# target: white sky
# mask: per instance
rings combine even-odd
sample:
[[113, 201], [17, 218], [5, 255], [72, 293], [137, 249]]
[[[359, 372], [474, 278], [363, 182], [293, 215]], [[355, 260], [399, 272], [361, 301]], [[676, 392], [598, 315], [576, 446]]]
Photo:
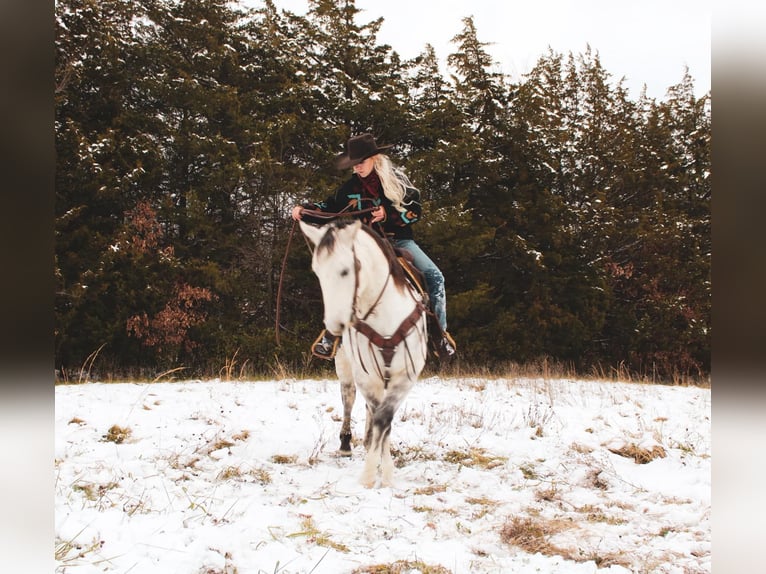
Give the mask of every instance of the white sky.
[[[603, 66], [615, 83], [623, 77], [632, 97], [637, 99], [645, 83], [649, 97], [663, 99], [667, 88], [680, 82], [686, 65], [694, 81], [697, 97], [710, 91], [712, 0], [524, 0], [356, 0], [365, 22], [383, 16], [384, 21], [378, 36], [379, 42], [389, 44], [404, 58], [411, 58], [421, 53], [428, 42], [442, 61], [457, 48], [450, 40], [463, 30], [462, 17], [473, 16], [479, 40], [491, 44], [486, 49], [499, 65], [499, 71], [509, 74], [513, 82], [530, 70], [549, 47], [563, 55], [584, 53], [588, 44], [599, 55]], [[305, 15], [308, 0], [275, 0], [276, 7]], [[243, 0], [243, 4], [253, 6], [261, 5], [260, 0]]]

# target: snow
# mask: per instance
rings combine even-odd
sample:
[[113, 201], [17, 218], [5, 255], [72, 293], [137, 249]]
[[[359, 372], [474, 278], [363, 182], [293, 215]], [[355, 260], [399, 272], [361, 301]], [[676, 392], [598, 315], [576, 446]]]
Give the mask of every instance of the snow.
[[[323, 573], [382, 572], [374, 566], [399, 564], [403, 573], [442, 566], [437, 572], [678, 573], [711, 572], [711, 402], [710, 389], [594, 381], [521, 378], [498, 379], [429, 377], [418, 382], [395, 417], [390, 440], [396, 463], [394, 487], [365, 489], [358, 483], [363, 461], [364, 406], [358, 397], [353, 416], [355, 445], [352, 458], [336, 457], [342, 403], [336, 380], [200, 381], [161, 383], [88, 383], [55, 387], [55, 508], [56, 564], [58, 573], [135, 572], [148, 573]], [[632, 449], [655, 453], [656, 458], [642, 464], [624, 454]]]

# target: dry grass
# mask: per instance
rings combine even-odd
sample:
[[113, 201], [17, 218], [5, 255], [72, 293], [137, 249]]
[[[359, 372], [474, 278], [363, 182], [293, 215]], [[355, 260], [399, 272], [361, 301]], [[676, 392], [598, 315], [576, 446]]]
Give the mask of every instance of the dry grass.
[[232, 435], [232, 439], [235, 441], [244, 441], [248, 439], [250, 435], [250, 431], [246, 430], [244, 430], [236, 434]]
[[473, 378], [490, 380], [503, 378], [559, 380], [576, 378], [580, 380], [607, 381], [646, 384], [666, 384], [680, 386], [694, 386], [702, 388], [710, 388], [710, 376], [703, 373], [675, 373], [664, 378], [659, 377], [653, 372], [640, 373], [631, 370], [623, 361], [616, 365], [594, 365], [587, 370], [577, 369], [574, 365], [543, 356], [521, 364], [512, 361], [495, 364], [491, 366], [469, 364], [463, 361], [456, 361], [449, 365], [443, 365], [435, 372], [428, 364], [422, 376], [426, 377], [435, 374], [447, 378]]
[[478, 509], [472, 513], [471, 517], [473, 520], [477, 520], [492, 512], [495, 508], [499, 506], [499, 502], [485, 497], [469, 497], [465, 499], [468, 504], [478, 506]]
[[579, 563], [593, 561], [599, 569], [615, 565], [630, 567], [630, 561], [620, 554], [614, 553], [603, 553], [585, 550], [578, 547], [577, 550], [556, 545], [550, 541], [554, 535], [572, 528], [572, 523], [564, 520], [547, 520], [539, 518], [521, 517], [514, 517], [503, 525], [500, 532], [500, 537], [503, 542], [517, 547], [531, 554], [538, 553], [551, 556], [556, 555]]
[[[390, 448], [392, 457], [396, 468], [401, 468], [414, 461], [430, 461], [437, 460], [437, 455], [430, 450], [426, 450], [423, 446], [419, 445], [396, 446], [392, 444]], [[361, 439], [355, 439], [353, 443], [357, 446], [361, 443]]]
[[207, 445], [199, 451], [203, 454], [209, 455], [214, 452], [220, 450], [224, 449], [228, 449], [236, 444], [234, 442], [222, 437], [218, 437]]
[[245, 360], [239, 368], [238, 372], [235, 375], [235, 369], [238, 363], [236, 358], [239, 352], [239, 347], [230, 358], [226, 357], [224, 362], [224, 366], [219, 370], [219, 377], [224, 381], [231, 381], [235, 379], [242, 379], [249, 361]]
[[420, 574], [453, 574], [450, 570], [440, 565], [430, 565], [418, 560], [414, 561], [406, 560], [399, 560], [392, 563], [363, 566], [352, 571], [352, 574], [408, 574], [416, 572]]
[[279, 464], [294, 464], [297, 460], [298, 457], [295, 455], [285, 455], [275, 454], [270, 459], [272, 463]]
[[560, 494], [556, 485], [553, 485], [548, 488], [535, 491], [535, 499], [539, 501], [551, 502], [555, 500], [560, 499]]
[[539, 438], [544, 435], [544, 429], [551, 421], [553, 419], [554, 413], [552, 409], [549, 405], [542, 405], [538, 403], [535, 403], [530, 405], [524, 417], [525, 423], [531, 428], [535, 429], [535, 436]]
[[54, 551], [54, 556], [55, 560], [64, 564], [70, 563], [84, 558], [91, 553], [96, 552], [102, 548], [104, 541], [95, 537], [89, 544], [83, 544], [75, 542], [75, 540], [79, 534], [72, 539], [66, 540], [56, 539], [56, 543]]
[[76, 483], [72, 486], [72, 489], [83, 493], [86, 498], [91, 501], [99, 501], [104, 497], [107, 492], [116, 488], [120, 485], [116, 482], [113, 481], [105, 484], [100, 484], [80, 482]]
[[577, 443], [573, 443], [571, 446], [571, 450], [577, 453], [582, 454], [591, 454], [594, 449], [589, 446]]
[[667, 454], [664, 448], [658, 444], [649, 449], [643, 448], [633, 443], [629, 444], [619, 448], [609, 448], [608, 450], [613, 453], [626, 458], [631, 458], [638, 464], [646, 464], [658, 458], [665, 458]]
[[289, 538], [298, 537], [306, 537], [308, 541], [319, 546], [330, 548], [340, 552], [347, 553], [351, 550], [344, 544], [335, 542], [325, 533], [318, 529], [311, 515], [301, 515], [302, 520], [301, 525], [301, 531], [293, 533], [288, 535]]
[[519, 469], [525, 479], [530, 480], [536, 480], [540, 478], [537, 472], [531, 464], [532, 463], [527, 463], [520, 466]]
[[484, 448], [471, 447], [467, 450], [449, 450], [443, 457], [443, 461], [467, 467], [477, 467], [489, 470], [503, 465], [507, 461], [507, 457], [489, 455]]
[[438, 493], [446, 492], [447, 486], [442, 484], [440, 485], [431, 485], [426, 487], [422, 487], [415, 490], [413, 494], [416, 495], [424, 495], [429, 496]]
[[[236, 445], [237, 442], [241, 442], [247, 440], [250, 435], [250, 431], [246, 430], [242, 430], [228, 438], [219, 434], [211, 438], [211, 440], [206, 444], [196, 449], [195, 452], [203, 455], [210, 456], [217, 451], [227, 449], [227, 450]], [[208, 421], [210, 425], [215, 424], [211, 421]]]
[[531, 554], [539, 553], [547, 555], [561, 554], [561, 550], [549, 542], [549, 538], [564, 529], [563, 523], [559, 521], [548, 521], [537, 518], [523, 517], [517, 516], [506, 522], [500, 530], [500, 537], [503, 542], [517, 547]]
[[115, 424], [110, 427], [107, 432], [102, 438], [102, 442], [113, 442], [116, 444], [121, 444], [132, 435], [132, 430], [128, 427], [121, 427]]
[[626, 519], [619, 518], [607, 515], [602, 509], [596, 506], [588, 504], [574, 509], [579, 513], [585, 515], [585, 519], [589, 522], [598, 523], [602, 523], [612, 525], [621, 525], [627, 523]]
[[[427, 365], [421, 378], [437, 375], [443, 378], [472, 378], [474, 390], [481, 391], [485, 381], [501, 379], [541, 379], [546, 381], [572, 379], [633, 383], [662, 384], [711, 388], [711, 377], [703, 373], [693, 374], [676, 373], [661, 380], [653, 373], [642, 374], [630, 371], [623, 363], [613, 366], [595, 366], [586, 371], [579, 371], [570, 364], [542, 357], [523, 364], [512, 362], [499, 363], [491, 366], [471, 365], [461, 361], [456, 361], [449, 365]], [[256, 368], [249, 359], [238, 360], [239, 348], [231, 357], [227, 356], [217, 364], [211, 366], [207, 372], [191, 373], [189, 377], [209, 378], [217, 377], [224, 381], [302, 380], [328, 376], [327, 365], [312, 361], [311, 354], [306, 354], [303, 360], [286, 362], [275, 356], [272, 360], [260, 363], [261, 368]], [[157, 382], [164, 377], [169, 377], [165, 382], [173, 382], [179, 379], [167, 376], [184, 370], [188, 371], [189, 367], [179, 366], [154, 377], [143, 372], [125, 371], [119, 372], [106, 368], [98, 376], [99, 381], [108, 383], [131, 382]], [[91, 376], [95, 362], [104, 344], [86, 358], [75, 379], [64, 370], [57, 373], [56, 384], [77, 384], [92, 380]]]
[[242, 468], [230, 466], [220, 471], [216, 477], [217, 480], [225, 481], [235, 479], [241, 479], [243, 476]]

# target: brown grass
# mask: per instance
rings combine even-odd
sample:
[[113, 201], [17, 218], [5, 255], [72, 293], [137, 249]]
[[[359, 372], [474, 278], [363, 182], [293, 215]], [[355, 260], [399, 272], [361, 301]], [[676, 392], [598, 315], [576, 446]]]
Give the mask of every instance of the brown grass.
[[621, 555], [614, 553], [600, 553], [593, 551], [585, 551], [581, 548], [573, 549], [562, 547], [554, 544], [550, 541], [551, 537], [558, 533], [573, 527], [572, 523], [562, 520], [546, 520], [538, 518], [522, 517], [514, 517], [503, 525], [500, 532], [501, 541], [517, 547], [531, 554], [539, 553], [545, 555], [552, 556], [556, 555], [580, 563], [592, 561], [601, 569], [613, 565], [629, 567], [631, 563]]
[[347, 553], [351, 551], [346, 545], [335, 542], [325, 533], [321, 532], [317, 527], [311, 515], [301, 515], [302, 520], [301, 525], [302, 530], [298, 532], [288, 535], [288, 537], [306, 537], [308, 541], [317, 545], [330, 548], [340, 552]]
[[413, 494], [416, 495], [432, 495], [436, 493], [441, 493], [446, 491], [447, 487], [446, 485], [430, 485], [432, 486], [423, 487], [416, 489]]
[[646, 464], [658, 458], [665, 458], [667, 454], [664, 448], [660, 445], [656, 445], [649, 449], [642, 448], [633, 443], [614, 449], [613, 448], [607, 449], [613, 453], [628, 458], [632, 458], [638, 464]]
[[547, 555], [560, 554], [561, 550], [549, 542], [548, 538], [564, 529], [560, 522], [554, 521], [545, 521], [528, 517], [521, 517], [517, 516], [506, 522], [501, 529], [500, 534], [501, 540], [506, 543], [517, 547], [531, 554], [539, 553]]
[[486, 449], [473, 447], [467, 450], [452, 450], [447, 452], [443, 458], [447, 462], [467, 467], [480, 467], [488, 470], [502, 465], [507, 461], [507, 457], [494, 456], [486, 454]]
[[[419, 445], [398, 447], [392, 444], [390, 448], [392, 456], [394, 460], [394, 464], [396, 468], [403, 468], [413, 461], [432, 461], [437, 459], [437, 455]], [[362, 444], [361, 439], [354, 439], [353, 444], [357, 446]]]
[[102, 442], [113, 442], [116, 444], [120, 444], [130, 437], [132, 433], [131, 429], [127, 427], [121, 427], [115, 424], [110, 427], [107, 432], [102, 438]]
[[276, 464], [294, 464], [297, 460], [297, 456], [293, 455], [284, 455], [276, 454], [271, 457], [271, 461]]
[[406, 560], [399, 560], [389, 564], [383, 564], [364, 566], [353, 570], [352, 574], [408, 574], [411, 572], [418, 572], [421, 574], [452, 574], [450, 570], [440, 565], [430, 565], [418, 560], [414, 561]]

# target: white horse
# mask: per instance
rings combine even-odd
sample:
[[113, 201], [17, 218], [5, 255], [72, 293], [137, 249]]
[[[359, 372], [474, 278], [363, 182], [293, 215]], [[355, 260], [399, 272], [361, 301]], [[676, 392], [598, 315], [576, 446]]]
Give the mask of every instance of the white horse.
[[365, 399], [367, 415], [364, 443], [367, 451], [361, 482], [368, 489], [375, 485], [379, 465], [382, 486], [391, 486], [394, 465], [390, 453], [390, 434], [393, 417], [424, 367], [427, 356], [427, 333], [426, 310], [420, 294], [409, 285], [390, 244], [358, 221], [345, 219], [320, 227], [300, 222], [301, 230], [314, 246], [312, 268], [319, 280], [323, 298], [325, 328], [334, 335], [342, 335], [342, 343], [335, 360], [336, 371], [340, 381], [344, 412], [341, 434], [341, 454], [351, 456], [351, 433], [350, 418], [357, 388]]

